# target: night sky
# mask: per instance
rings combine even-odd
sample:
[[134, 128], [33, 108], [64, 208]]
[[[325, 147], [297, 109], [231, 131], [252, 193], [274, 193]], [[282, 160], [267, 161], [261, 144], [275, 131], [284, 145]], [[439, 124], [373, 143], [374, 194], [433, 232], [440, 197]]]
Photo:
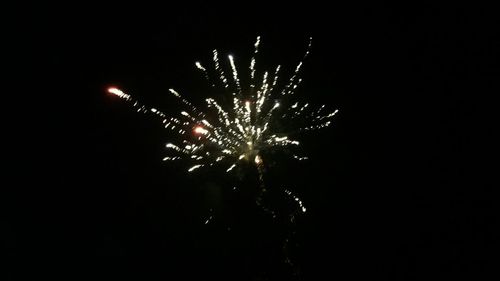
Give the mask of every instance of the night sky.
[[[495, 269], [493, 256], [498, 245], [493, 184], [484, 176], [494, 168], [486, 164], [492, 133], [493, 104], [486, 99], [497, 79], [494, 68], [500, 41], [489, 8], [453, 7], [404, 7], [340, 5], [324, 6], [235, 4], [231, 7], [192, 3], [177, 6], [122, 4], [112, 7], [86, 6], [43, 6], [16, 8], [10, 26], [6, 63], [13, 62], [8, 75], [16, 87], [4, 102], [7, 176], [2, 188], [1, 245], [8, 260], [0, 271], [0, 280], [97, 280], [297, 280], [282, 262], [281, 243], [288, 227], [281, 221], [271, 221], [254, 206], [251, 178], [233, 192], [234, 179], [217, 169], [188, 174], [184, 165], [161, 162], [169, 136], [159, 120], [135, 112], [126, 102], [106, 93], [107, 86], [119, 86], [146, 104], [171, 112], [181, 111], [178, 105], [165, 103], [169, 88], [179, 89], [190, 101], [203, 100], [206, 84], [193, 63], [199, 60], [209, 66], [212, 49], [217, 48], [221, 54], [232, 54], [246, 68], [257, 36], [262, 36], [257, 68], [268, 70], [279, 64], [291, 72], [305, 52], [309, 36], [314, 38], [310, 57], [305, 61], [300, 92], [304, 99], [341, 110], [332, 127], [303, 136], [301, 140], [311, 160], [299, 164], [279, 157], [272, 160], [268, 181], [277, 188], [287, 187], [300, 196], [309, 211], [298, 219], [291, 254], [300, 269], [300, 280], [413, 280], [446, 279], [466, 276], [481, 281]], [[204, 225], [210, 209], [215, 210], [212, 224]], [[288, 204], [277, 203], [284, 213]]]

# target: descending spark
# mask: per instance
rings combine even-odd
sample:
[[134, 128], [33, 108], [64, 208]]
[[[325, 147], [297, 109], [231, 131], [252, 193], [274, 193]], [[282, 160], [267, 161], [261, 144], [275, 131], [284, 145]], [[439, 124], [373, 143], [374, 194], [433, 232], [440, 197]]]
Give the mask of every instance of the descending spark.
[[212, 214], [205, 222], [204, 224], [208, 224], [213, 217]]
[[300, 157], [296, 155], [293, 155], [294, 158], [300, 161], [310, 159], [307, 157]]
[[290, 191], [287, 189], [285, 189], [285, 193], [289, 196], [296, 202], [299, 207], [301, 212], [305, 213], [307, 209], [305, 207], [302, 201]]

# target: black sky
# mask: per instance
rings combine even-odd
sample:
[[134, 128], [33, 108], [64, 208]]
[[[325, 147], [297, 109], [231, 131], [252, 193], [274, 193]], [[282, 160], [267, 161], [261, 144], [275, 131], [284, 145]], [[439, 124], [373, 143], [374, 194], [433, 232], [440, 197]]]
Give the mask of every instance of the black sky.
[[[146, 103], [170, 110], [179, 110], [161, 99], [171, 87], [193, 94], [192, 99], [203, 98], [203, 81], [194, 67], [194, 60], [208, 63], [212, 48], [249, 60], [256, 35], [262, 36], [260, 64], [268, 69], [278, 64], [292, 70], [304, 52], [309, 36], [313, 37], [312, 53], [304, 68], [301, 92], [310, 100], [324, 103], [341, 111], [333, 127], [303, 139], [312, 160], [300, 167], [288, 162], [278, 165], [270, 181], [289, 186], [301, 196], [309, 211], [298, 223], [296, 259], [300, 265], [303, 280], [422, 280], [468, 276], [480, 281], [493, 271], [493, 249], [496, 245], [493, 184], [484, 176], [493, 169], [485, 163], [494, 126], [490, 126], [494, 111], [486, 99], [497, 79], [494, 66], [498, 58], [499, 37], [488, 8], [459, 7], [350, 5], [319, 6], [295, 4], [257, 8], [253, 5], [213, 6], [209, 4], [188, 3], [183, 6], [122, 4], [113, 7], [83, 6], [44, 6], [15, 9], [7, 61], [15, 63], [9, 71], [17, 90], [8, 95], [15, 100], [7, 105], [8, 141], [6, 165], [14, 169], [5, 190], [2, 245], [9, 261], [0, 274], [2, 280], [26, 280], [41, 277], [70, 280], [91, 278], [151, 280], [184, 280], [195, 276], [207, 279], [249, 280], [264, 271], [271, 280], [281, 280], [288, 272], [276, 266], [277, 244], [283, 228], [255, 215], [244, 194], [230, 191], [231, 181], [211, 170], [194, 176], [185, 174], [182, 167], [162, 163], [168, 138], [158, 121], [134, 112], [122, 101], [106, 94], [105, 89], [111, 85], [122, 87]], [[209, 208], [217, 209], [217, 219], [207, 227], [203, 223]]]

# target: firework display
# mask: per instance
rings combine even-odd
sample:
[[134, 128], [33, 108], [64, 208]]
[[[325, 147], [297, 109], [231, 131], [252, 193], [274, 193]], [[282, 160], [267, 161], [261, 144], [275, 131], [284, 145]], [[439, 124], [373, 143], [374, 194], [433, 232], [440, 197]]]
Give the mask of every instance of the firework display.
[[[186, 160], [190, 162], [187, 168], [187, 172], [194, 172], [199, 168], [217, 166], [230, 173], [244, 161], [254, 164], [260, 172], [266, 160], [264, 155], [271, 150], [283, 150], [290, 147], [295, 147], [292, 151], [300, 151], [300, 142], [293, 137], [305, 131], [319, 129], [329, 126], [338, 110], [328, 112], [323, 105], [315, 109], [307, 103], [302, 103], [294, 100], [297, 89], [302, 80], [299, 76], [304, 61], [310, 53], [311, 44], [310, 40], [303, 59], [299, 62], [290, 78], [278, 84], [281, 66], [277, 66], [272, 72], [264, 71], [259, 79], [256, 67], [256, 57], [259, 51], [260, 37], [256, 38], [254, 52], [249, 65], [249, 85], [245, 87], [241, 83], [235, 59], [232, 55], [228, 56], [229, 65], [223, 68], [218, 50], [213, 50], [213, 67], [211, 72], [199, 62], [195, 62], [196, 68], [200, 70], [209, 82], [210, 87], [217, 88], [215, 81], [221, 86], [220, 92], [230, 92], [231, 105], [219, 102], [214, 96], [205, 99], [207, 108], [203, 111], [197, 108], [174, 89], [169, 89], [170, 93], [179, 100], [184, 109], [173, 115], [167, 114], [154, 107], [147, 107], [141, 104], [130, 95], [115, 87], [108, 88], [108, 92], [130, 102], [138, 112], [151, 113], [161, 118], [165, 128], [179, 134], [183, 140], [179, 143], [167, 143], [166, 148], [171, 152], [162, 159], [168, 161]], [[301, 161], [309, 158], [292, 152], [291, 158]], [[275, 120], [288, 126], [275, 126]], [[217, 81], [209, 80], [213, 71]]]

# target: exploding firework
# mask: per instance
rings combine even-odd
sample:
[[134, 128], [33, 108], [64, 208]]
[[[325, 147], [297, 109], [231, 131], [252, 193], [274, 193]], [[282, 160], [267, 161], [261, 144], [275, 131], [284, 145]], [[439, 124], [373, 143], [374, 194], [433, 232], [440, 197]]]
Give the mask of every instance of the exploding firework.
[[[301, 146], [297, 138], [303, 132], [324, 128], [330, 125], [338, 110], [328, 111], [325, 105], [315, 107], [298, 100], [296, 94], [298, 87], [302, 80], [299, 76], [304, 61], [310, 53], [311, 39], [304, 55], [287, 80], [279, 81], [281, 65], [279, 65], [271, 71], [257, 71], [256, 58], [259, 52], [260, 37], [257, 38], [248, 68], [238, 70], [234, 56], [228, 55], [228, 65], [222, 66], [218, 50], [213, 50], [212, 55], [213, 64], [209, 69], [199, 62], [195, 62], [196, 67], [208, 82], [213, 91], [219, 93], [214, 97], [205, 98], [205, 109], [201, 110], [188, 101], [177, 90], [169, 89], [170, 94], [177, 99], [183, 108], [176, 114], [167, 114], [153, 107], [145, 107], [130, 95], [115, 87], [108, 88], [108, 92], [129, 102], [137, 111], [155, 115], [162, 120], [165, 128], [174, 132], [180, 136], [180, 142], [166, 144], [169, 153], [164, 157], [163, 161], [188, 161], [187, 169], [190, 173], [205, 167], [218, 167], [229, 173], [243, 166], [253, 165], [258, 172], [258, 176], [260, 192], [255, 203], [276, 219], [276, 213], [262, 202], [263, 195], [266, 191], [264, 176], [264, 166], [272, 152], [283, 151], [293, 159], [300, 161], [309, 159], [301, 153]], [[289, 255], [290, 246], [294, 231], [296, 215], [306, 212], [306, 208], [301, 200], [288, 189], [283, 189], [283, 198], [296, 204], [295, 210], [288, 214], [288, 234], [283, 243], [283, 251], [286, 263], [296, 270], [296, 266]], [[203, 221], [207, 224], [214, 218], [210, 208], [210, 215]], [[241, 80], [240, 73], [249, 73]]]
[[[211, 87], [216, 88], [216, 83], [221, 85], [220, 92], [229, 92], [231, 102], [227, 104], [219, 102], [211, 97], [205, 99], [207, 109], [203, 111], [197, 108], [174, 89], [169, 89], [170, 93], [179, 100], [184, 108], [178, 115], [170, 116], [155, 108], [143, 106], [130, 95], [115, 87], [109, 88], [108, 92], [129, 102], [140, 112], [155, 114], [163, 120], [164, 127], [179, 134], [182, 139], [181, 143], [167, 143], [166, 148], [171, 152], [162, 160], [167, 161], [186, 160], [190, 162], [186, 171], [191, 172], [204, 167], [219, 166], [229, 173], [244, 162], [254, 164], [261, 174], [268, 152], [277, 150], [300, 151], [300, 142], [293, 138], [302, 132], [328, 127], [338, 110], [327, 112], [324, 105], [314, 109], [307, 103], [302, 103], [294, 100], [297, 89], [302, 80], [299, 76], [304, 61], [310, 53], [311, 44], [310, 40], [303, 59], [299, 62], [290, 78], [282, 83], [278, 83], [281, 65], [277, 66], [272, 72], [264, 71], [261, 78], [257, 78], [256, 57], [259, 51], [260, 37], [257, 37], [248, 70], [249, 74], [249, 85], [245, 86], [241, 83], [234, 56], [228, 55], [229, 66], [223, 67], [217, 50], [213, 50], [213, 67], [210, 71], [199, 62], [195, 62], [196, 68], [201, 71]], [[308, 158], [291, 152], [291, 158], [301, 161]], [[211, 82], [212, 72], [218, 78]], [[301, 126], [293, 127], [296, 123]], [[283, 84], [280, 88], [277, 84]]]

